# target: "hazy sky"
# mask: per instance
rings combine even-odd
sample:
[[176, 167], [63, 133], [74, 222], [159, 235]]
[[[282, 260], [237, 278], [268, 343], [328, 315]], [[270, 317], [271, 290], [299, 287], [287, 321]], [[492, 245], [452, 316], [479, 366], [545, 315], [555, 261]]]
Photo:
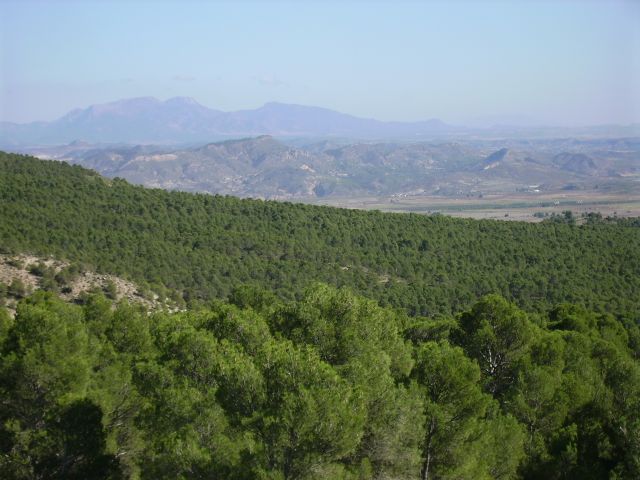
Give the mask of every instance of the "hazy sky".
[[522, 119], [560, 125], [640, 122], [640, 1], [532, 1], [364, 2], [179, 2], [35, 1], [0, 2], [0, 119], [20, 122], [55, 119], [73, 108], [135, 96], [190, 96], [209, 107], [224, 110], [255, 108], [270, 100], [321, 106], [356, 115], [387, 120], [413, 120], [437, 117], [449, 122], [468, 123], [479, 117], [498, 121]]

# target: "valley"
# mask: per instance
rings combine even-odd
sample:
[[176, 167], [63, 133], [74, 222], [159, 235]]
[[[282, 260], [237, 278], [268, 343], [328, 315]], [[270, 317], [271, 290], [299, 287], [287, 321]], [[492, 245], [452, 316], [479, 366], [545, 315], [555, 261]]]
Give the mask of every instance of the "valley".
[[486, 195], [481, 198], [475, 197], [458, 198], [435, 196], [407, 196], [338, 198], [305, 200], [305, 203], [368, 210], [379, 210], [385, 212], [408, 212], [426, 214], [441, 214], [454, 217], [535, 222], [539, 222], [554, 215], [560, 215], [568, 209], [580, 220], [580, 216], [595, 213], [611, 217], [640, 217], [640, 193], [631, 191], [602, 193], [597, 191], [582, 191], [576, 192], [558, 191], [543, 193], [521, 193]]

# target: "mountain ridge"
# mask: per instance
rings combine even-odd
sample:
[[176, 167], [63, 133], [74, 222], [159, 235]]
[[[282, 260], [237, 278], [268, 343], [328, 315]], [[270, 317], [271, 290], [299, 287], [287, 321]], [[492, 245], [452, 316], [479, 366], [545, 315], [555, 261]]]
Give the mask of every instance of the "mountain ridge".
[[598, 137], [640, 137], [640, 124], [575, 127], [504, 125], [489, 127], [450, 125], [436, 118], [419, 121], [383, 121], [371, 118], [364, 118], [322, 107], [270, 101], [257, 108], [225, 112], [204, 106], [192, 97], [180, 96], [162, 100], [148, 96], [141, 96], [73, 109], [55, 120], [24, 123], [0, 121], [0, 146], [4, 148], [66, 144], [77, 140], [96, 143], [161, 144], [167, 145], [203, 143], [227, 139], [268, 134], [283, 138], [339, 138], [355, 140], [395, 140], [410, 141], [449, 138], [555, 138], [573, 136]]
[[363, 118], [321, 107], [275, 102], [267, 102], [259, 108], [225, 112], [204, 106], [191, 97], [173, 97], [163, 101], [153, 97], [134, 97], [72, 110], [58, 119], [48, 122], [34, 122], [22, 124], [10, 122], [0, 122], [0, 144], [39, 144], [68, 143], [77, 139], [94, 142], [169, 143], [203, 141], [232, 136], [253, 136], [267, 134], [281, 136], [347, 136], [368, 138], [390, 136], [440, 135], [461, 130], [436, 119], [417, 122], [388, 122], [367, 118]]
[[573, 140], [546, 142], [471, 141], [465, 142], [364, 142], [352, 144], [324, 141], [318, 143], [288, 142], [270, 135], [236, 138], [216, 142], [178, 146], [156, 145], [94, 145], [77, 142], [58, 147], [39, 147], [20, 149], [41, 158], [62, 160], [96, 170], [106, 176], [124, 178], [134, 183], [156, 188], [235, 195], [242, 197], [281, 199], [303, 199], [329, 197], [442, 195], [447, 196], [461, 196], [512, 193], [536, 189], [559, 191], [566, 187], [586, 189], [604, 181], [620, 184], [637, 177], [639, 172], [636, 160], [640, 146], [639, 141]]

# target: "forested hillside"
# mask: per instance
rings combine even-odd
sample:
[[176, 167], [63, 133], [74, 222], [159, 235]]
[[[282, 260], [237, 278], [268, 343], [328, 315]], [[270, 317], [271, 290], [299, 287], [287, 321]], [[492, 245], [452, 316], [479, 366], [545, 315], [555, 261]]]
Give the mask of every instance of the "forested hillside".
[[154, 291], [180, 291], [187, 301], [225, 298], [237, 285], [250, 284], [274, 290], [281, 298], [294, 299], [314, 280], [347, 287], [387, 305], [404, 308], [411, 314], [447, 314], [464, 310], [483, 294], [498, 293], [527, 310], [542, 311], [564, 300], [583, 305], [592, 310], [636, 314], [640, 311], [640, 228], [633, 222], [595, 222], [580, 226], [559, 223], [533, 224], [465, 220], [410, 214], [387, 214], [157, 190], [133, 186], [120, 179], [109, 180], [80, 167], [13, 154], [0, 154], [0, 247], [8, 253], [28, 251], [83, 263], [101, 272], [115, 274], [148, 283]]
[[[637, 220], [607, 220], [594, 215], [578, 227], [568, 215], [539, 224], [504, 223], [347, 210], [143, 189], [119, 179], [109, 180], [81, 167], [0, 153], [0, 245], [13, 264], [26, 254], [53, 255], [70, 263], [53, 260], [18, 266], [39, 277], [40, 290], [29, 296], [12, 282], [0, 292], [17, 302], [14, 318], [0, 306], [0, 477], [17, 480], [36, 478], [337, 480], [464, 479], [635, 479], [640, 477], [640, 233]], [[149, 306], [112, 303], [99, 293], [65, 302], [56, 294], [70, 288], [70, 278], [91, 269], [132, 278], [171, 298], [171, 309], [150, 310]], [[102, 287], [115, 299], [116, 290]]]

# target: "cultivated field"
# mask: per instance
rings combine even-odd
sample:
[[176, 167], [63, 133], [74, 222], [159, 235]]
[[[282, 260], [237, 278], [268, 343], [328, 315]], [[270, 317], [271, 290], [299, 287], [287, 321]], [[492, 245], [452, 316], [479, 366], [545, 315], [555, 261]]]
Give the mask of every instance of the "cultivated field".
[[608, 193], [577, 191], [508, 194], [461, 198], [429, 196], [379, 197], [323, 199], [308, 203], [322, 204], [347, 208], [377, 210], [393, 212], [409, 212], [427, 214], [440, 213], [456, 217], [509, 220], [536, 222], [553, 214], [559, 214], [570, 209], [577, 218], [583, 213], [598, 212], [604, 216], [635, 217], [640, 216], [640, 186], [637, 192], [621, 193]]

